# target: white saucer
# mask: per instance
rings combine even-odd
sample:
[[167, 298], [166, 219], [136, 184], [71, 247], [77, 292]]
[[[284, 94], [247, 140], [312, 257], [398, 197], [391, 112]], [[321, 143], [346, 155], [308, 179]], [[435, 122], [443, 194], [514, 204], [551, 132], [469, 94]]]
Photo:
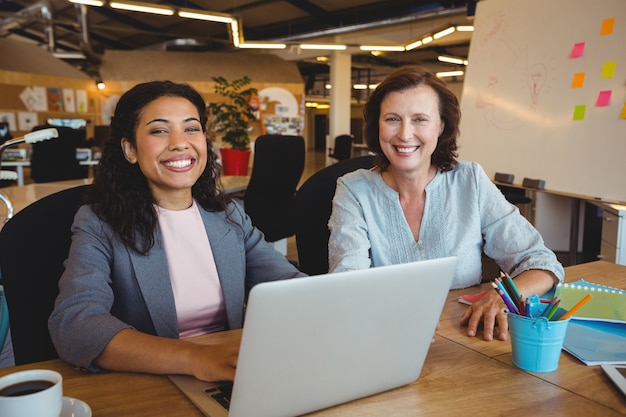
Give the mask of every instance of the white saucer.
[[92, 413], [91, 409], [88, 404], [80, 400], [74, 398], [68, 397], [63, 397], [63, 405], [60, 417], [91, 417]]

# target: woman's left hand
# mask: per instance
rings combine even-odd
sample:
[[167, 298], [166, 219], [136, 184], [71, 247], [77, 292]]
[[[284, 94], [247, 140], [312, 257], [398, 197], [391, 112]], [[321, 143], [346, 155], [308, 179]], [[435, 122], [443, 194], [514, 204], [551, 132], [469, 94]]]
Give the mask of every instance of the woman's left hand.
[[489, 291], [486, 295], [469, 307], [465, 312], [461, 318], [461, 324], [468, 326], [467, 335], [471, 337], [478, 335], [478, 327], [482, 320], [483, 326], [484, 340], [489, 341], [493, 340], [494, 334], [497, 324], [497, 338], [503, 341], [507, 340], [508, 332], [508, 323], [506, 314], [503, 310], [504, 306], [502, 299], [495, 291]]

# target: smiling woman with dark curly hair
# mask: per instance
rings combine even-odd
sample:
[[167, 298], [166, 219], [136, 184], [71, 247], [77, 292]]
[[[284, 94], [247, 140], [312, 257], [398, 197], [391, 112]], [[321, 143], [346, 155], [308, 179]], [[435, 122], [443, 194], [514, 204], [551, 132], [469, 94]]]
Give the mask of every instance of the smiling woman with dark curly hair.
[[60, 293], [49, 321], [49, 329], [59, 356], [77, 367], [95, 371], [100, 369], [163, 374], [189, 374], [206, 381], [233, 380], [238, 352], [237, 345], [202, 346], [183, 340], [190, 336], [242, 327], [246, 293], [259, 282], [304, 276], [266, 241], [239, 204], [232, 201], [219, 190], [220, 168], [206, 138], [206, 108], [202, 96], [190, 86], [164, 80], [138, 84], [120, 98], [111, 122], [111, 134], [104, 146], [102, 158], [84, 204], [77, 213], [72, 227], [73, 237], [65, 272], [59, 282]]

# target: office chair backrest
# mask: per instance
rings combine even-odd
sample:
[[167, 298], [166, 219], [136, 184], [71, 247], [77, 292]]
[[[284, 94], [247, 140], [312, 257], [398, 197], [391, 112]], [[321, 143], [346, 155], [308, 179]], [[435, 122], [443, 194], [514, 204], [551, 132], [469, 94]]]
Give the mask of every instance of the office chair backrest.
[[322, 169], [311, 176], [297, 191], [295, 200], [296, 212], [296, 229], [295, 233], [298, 256], [298, 264], [301, 271], [311, 275], [315, 275], [327, 273], [329, 268], [328, 261], [328, 242], [330, 233], [327, 227], [332, 208], [332, 200], [335, 194], [336, 182], [338, 178], [347, 173], [362, 168], [368, 169], [373, 167], [374, 157], [370, 155], [340, 161]]
[[0, 121], [0, 145], [4, 144], [6, 141], [12, 139], [12, 137], [8, 123], [4, 121]]
[[276, 135], [262, 135], [255, 140], [253, 166], [249, 183], [244, 195], [244, 206], [254, 225], [264, 233], [267, 241], [272, 242], [291, 236], [295, 233], [294, 206], [294, 198], [296, 190], [304, 169], [305, 155], [304, 139], [300, 136]]
[[48, 329], [48, 318], [53, 309], [55, 299], [58, 294], [58, 281], [64, 270], [63, 262], [67, 257], [71, 240], [71, 225], [84, 193], [89, 185], [85, 185], [61, 191], [38, 200], [22, 210], [6, 223], [0, 232], [0, 263], [2, 282], [8, 306], [11, 334], [16, 365], [57, 358], [57, 353], [51, 341]]
[[[88, 166], [81, 166], [76, 158], [76, 150], [84, 141], [84, 137], [85, 133], [83, 129], [76, 129], [64, 126], [55, 126], [59, 134], [59, 138], [35, 143], [32, 146], [31, 163], [31, 176], [34, 182], [38, 183], [85, 178], [88, 176]], [[47, 125], [43, 125], [34, 127], [33, 131], [51, 127]]]
[[341, 161], [342, 160], [351, 158], [352, 153], [352, 149], [353, 137], [349, 135], [340, 135], [335, 138], [335, 143], [334, 147], [329, 154], [330, 157]]

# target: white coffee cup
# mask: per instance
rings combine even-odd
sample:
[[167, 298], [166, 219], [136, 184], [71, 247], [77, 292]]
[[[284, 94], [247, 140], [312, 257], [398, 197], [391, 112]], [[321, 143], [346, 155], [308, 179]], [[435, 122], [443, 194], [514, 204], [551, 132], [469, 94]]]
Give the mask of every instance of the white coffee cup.
[[0, 416], [23, 417], [59, 417], [62, 410], [63, 400], [62, 377], [59, 373], [51, 370], [39, 369], [16, 372], [0, 378]]

